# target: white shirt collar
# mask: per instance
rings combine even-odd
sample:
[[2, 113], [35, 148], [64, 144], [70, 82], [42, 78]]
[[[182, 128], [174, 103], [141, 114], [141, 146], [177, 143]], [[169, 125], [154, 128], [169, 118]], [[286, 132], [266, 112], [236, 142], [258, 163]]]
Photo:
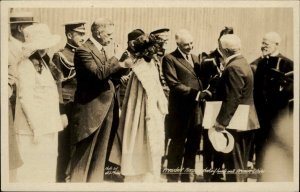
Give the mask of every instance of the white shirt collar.
[[279, 51], [277, 50], [271, 54], [269, 55], [273, 57], [274, 57], [279, 55]]
[[238, 56], [242, 54], [241, 53], [237, 53], [237, 54], [232, 55], [225, 59], [225, 65], [227, 65], [229, 61]]
[[90, 39], [99, 51], [101, 52], [103, 47], [98, 41], [93, 38], [93, 36], [91, 36]]
[[272, 56], [270, 57], [275, 57], [279, 55], [279, 51], [277, 49], [276, 51], [269, 55], [264, 56], [263, 54], [261, 57], [262, 58], [267, 57]]
[[[184, 53], [181, 51], [179, 47], [177, 48], [184, 58], [187, 60], [186, 57], [187, 54]], [[190, 54], [188, 54], [188, 55], [192, 55]]]

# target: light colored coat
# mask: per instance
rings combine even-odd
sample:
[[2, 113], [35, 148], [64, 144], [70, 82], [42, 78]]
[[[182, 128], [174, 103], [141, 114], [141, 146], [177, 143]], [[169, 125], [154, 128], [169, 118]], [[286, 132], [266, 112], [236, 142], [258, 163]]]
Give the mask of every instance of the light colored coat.
[[167, 112], [167, 100], [165, 96], [159, 80], [158, 72], [153, 61], [146, 63], [143, 59], [139, 59], [133, 68], [133, 72], [129, 81], [126, 92], [122, 109], [122, 112], [119, 125], [119, 131], [123, 132], [122, 141], [121, 172], [126, 176], [135, 176], [149, 173], [155, 176], [160, 176], [160, 168], [161, 156], [163, 155], [164, 141], [164, 118]]
[[62, 123], [59, 111], [59, 100], [58, 91], [55, 82], [47, 65], [43, 65], [43, 69], [41, 74], [38, 73], [34, 67], [33, 63], [28, 59], [24, 59], [26, 60], [21, 61], [18, 68], [19, 78], [19, 87], [17, 93], [16, 110], [15, 123], [15, 127], [18, 134], [33, 135], [33, 131], [38, 135], [44, 135], [50, 133], [54, 133], [59, 131], [63, 129]]

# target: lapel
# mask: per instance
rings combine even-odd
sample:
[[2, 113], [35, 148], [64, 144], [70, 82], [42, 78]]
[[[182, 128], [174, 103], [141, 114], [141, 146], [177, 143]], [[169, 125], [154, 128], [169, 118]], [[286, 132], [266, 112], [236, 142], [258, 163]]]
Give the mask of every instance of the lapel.
[[[184, 66], [195, 76], [197, 76], [195, 72], [193, 67], [191, 65], [183, 56], [178, 49], [178, 47], [175, 52], [175, 55], [178, 61]], [[195, 62], [196, 60], [194, 55], [190, 54], [192, 55], [192, 59], [195, 64]]]
[[92, 55], [93, 54], [99, 59], [102, 64], [106, 64], [105, 63], [106, 60], [105, 55], [102, 55], [104, 54], [100, 52], [90, 39], [89, 38], [86, 42], [87, 49], [88, 48], [92, 51]]

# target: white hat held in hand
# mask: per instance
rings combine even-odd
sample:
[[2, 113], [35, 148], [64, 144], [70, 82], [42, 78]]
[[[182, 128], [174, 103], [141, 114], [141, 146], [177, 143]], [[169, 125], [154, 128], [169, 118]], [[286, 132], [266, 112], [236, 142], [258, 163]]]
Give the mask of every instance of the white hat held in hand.
[[210, 128], [208, 132], [208, 136], [211, 143], [215, 150], [219, 152], [228, 153], [232, 151], [234, 146], [234, 139], [232, 135], [227, 131], [226, 130], [218, 132], [214, 128]]
[[46, 49], [52, 47], [58, 43], [60, 43], [59, 42], [61, 38], [60, 36], [55, 34], [51, 34], [48, 25], [44, 24], [36, 24], [29, 26], [24, 29], [24, 33], [25, 41], [23, 45], [24, 52], [30, 55], [31, 54], [38, 50]]

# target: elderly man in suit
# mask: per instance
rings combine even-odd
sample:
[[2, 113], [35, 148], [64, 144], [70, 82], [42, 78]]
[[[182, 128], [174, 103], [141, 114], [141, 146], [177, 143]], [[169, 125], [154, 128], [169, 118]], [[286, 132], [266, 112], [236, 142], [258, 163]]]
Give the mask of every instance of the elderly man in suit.
[[[223, 131], [229, 124], [238, 107], [240, 104], [249, 105], [249, 111], [247, 129], [242, 131], [238, 128], [234, 129], [226, 129], [233, 135], [235, 142], [233, 151], [225, 155], [225, 167], [227, 170], [226, 181], [246, 181], [246, 174], [241, 174], [243, 170], [247, 170], [247, 163], [249, 156], [250, 148], [254, 138], [254, 134], [252, 130], [259, 128], [258, 118], [257, 117], [253, 99], [253, 75], [250, 66], [242, 55], [241, 52], [241, 42], [239, 36], [232, 34], [228, 34], [221, 37], [220, 42], [222, 55], [225, 62], [225, 68], [223, 72], [216, 92], [218, 100], [222, 101], [222, 104], [214, 125], [211, 129], [216, 129], [216, 131]], [[233, 174], [229, 172], [230, 170], [241, 171], [241, 173], [235, 172]]]
[[[198, 72], [194, 69], [199, 69], [199, 58], [190, 52], [193, 50], [193, 38], [189, 31], [182, 29], [176, 33], [175, 38], [178, 46], [176, 50], [163, 58], [163, 71], [168, 85], [170, 89], [169, 100], [169, 122], [167, 123], [169, 127], [171, 140], [169, 148], [168, 161], [167, 169], [162, 170], [167, 174], [168, 182], [178, 182], [179, 178], [183, 182], [191, 182], [195, 181], [195, 156], [200, 144], [202, 116], [202, 99], [209, 95], [208, 91], [203, 91], [203, 87]], [[182, 163], [183, 159], [183, 167], [181, 167]]]
[[114, 23], [108, 19], [104, 18], [98, 18], [93, 23], [91, 27], [92, 36], [80, 47], [75, 51], [74, 60], [77, 82], [77, 89], [75, 94], [74, 120], [72, 123], [75, 133], [73, 140], [75, 147], [75, 151], [71, 158], [70, 167], [70, 178], [71, 182], [100, 182], [104, 180], [104, 176], [105, 166], [107, 166], [111, 151], [112, 144], [117, 131], [119, 110], [115, 92], [115, 87], [111, 79], [112, 75], [116, 73], [123, 68], [125, 68], [127, 63], [119, 62], [123, 52], [117, 46], [110, 50], [110, 46], [116, 45], [113, 41]]
[[[255, 138], [256, 168], [263, 168], [262, 161], [266, 152], [265, 150], [267, 145], [274, 140], [275, 128], [278, 127], [277, 122], [278, 124], [282, 117], [289, 109], [292, 113], [293, 101], [293, 61], [280, 54], [279, 50], [279, 46], [281, 42], [281, 39], [278, 33], [274, 32], [270, 32], [264, 35], [261, 46], [262, 56], [254, 61], [251, 66], [254, 71], [254, 100], [261, 128], [256, 133]], [[292, 124], [287, 124], [285, 129], [289, 128], [292, 132]]]
[[[204, 87], [209, 87], [213, 95], [211, 99], [212, 101], [216, 100], [216, 93], [215, 95], [217, 85], [224, 69], [223, 63], [224, 63], [221, 52], [219, 48], [220, 43], [220, 39], [223, 35], [228, 34], [233, 34], [233, 27], [226, 27], [221, 30], [218, 40], [218, 47], [213, 51], [208, 54], [202, 53], [200, 56], [202, 60], [201, 65], [201, 75], [200, 77]], [[203, 133], [203, 168], [210, 170], [210, 169], [221, 170], [223, 165], [224, 160], [222, 152], [217, 152], [213, 147], [210, 142], [208, 138], [208, 131], [206, 128]], [[204, 172], [204, 180], [211, 182], [222, 182], [222, 174], [220, 173]], [[211, 165], [212, 163], [213, 161], [213, 165]]]

